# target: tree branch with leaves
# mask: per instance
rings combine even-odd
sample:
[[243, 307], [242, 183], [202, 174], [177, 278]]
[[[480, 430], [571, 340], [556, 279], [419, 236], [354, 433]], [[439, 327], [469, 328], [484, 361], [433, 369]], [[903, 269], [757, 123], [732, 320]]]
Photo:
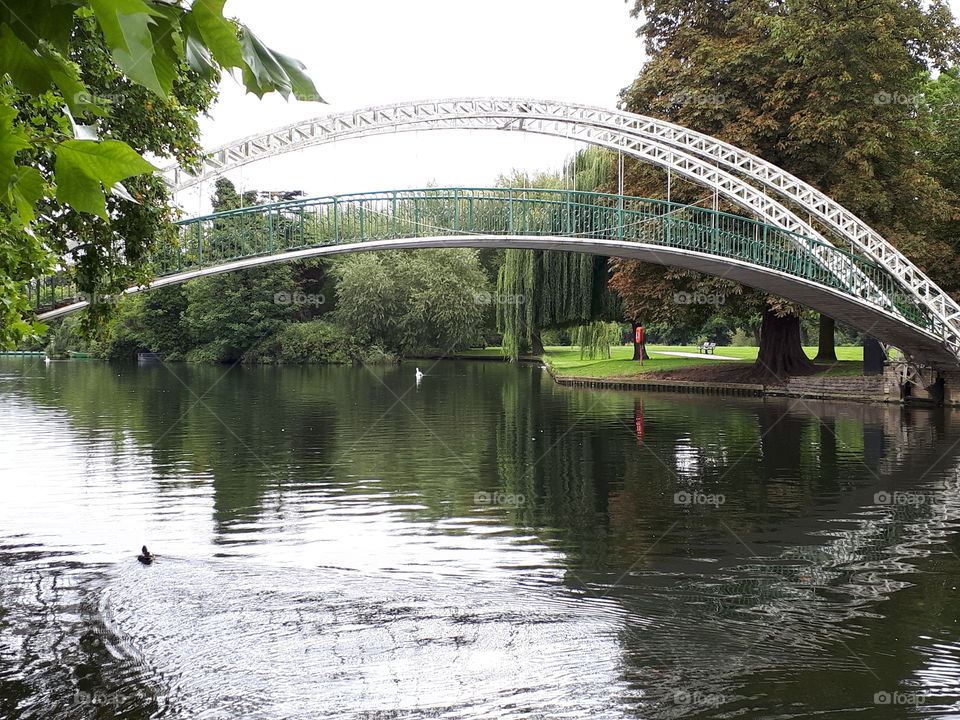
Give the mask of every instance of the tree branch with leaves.
[[[32, 319], [26, 285], [59, 269], [69, 269], [80, 292], [90, 297], [114, 294], [149, 277], [149, 252], [160, 237], [176, 238], [169, 192], [149, 158], [171, 158], [188, 169], [196, 167], [202, 155], [196, 117], [210, 109], [223, 71], [237, 73], [247, 90], [261, 97], [270, 91], [301, 100], [322, 102], [302, 63], [268, 48], [250, 29], [223, 15], [223, 0], [10, 0], [0, 5], [0, 319], [0, 346], [9, 347], [42, 334], [46, 327]], [[85, 321], [88, 327], [98, 323], [109, 307], [94, 303]]]

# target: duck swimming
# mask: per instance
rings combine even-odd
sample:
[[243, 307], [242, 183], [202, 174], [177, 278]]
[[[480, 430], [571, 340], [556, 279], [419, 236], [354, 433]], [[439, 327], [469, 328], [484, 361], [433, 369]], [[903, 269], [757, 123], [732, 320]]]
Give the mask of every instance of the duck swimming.
[[138, 561], [143, 564], [148, 565], [152, 563], [155, 556], [149, 551], [145, 545], [142, 546], [142, 550], [141, 554], [137, 556]]

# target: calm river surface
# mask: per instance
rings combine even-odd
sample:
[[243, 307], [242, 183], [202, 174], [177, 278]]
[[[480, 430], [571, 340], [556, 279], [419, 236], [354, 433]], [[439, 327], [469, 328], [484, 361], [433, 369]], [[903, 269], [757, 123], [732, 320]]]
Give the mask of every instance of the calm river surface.
[[[34, 358], [2, 358], [0, 367], [0, 718], [364, 719], [411, 718], [960, 718], [960, 414], [922, 409], [559, 388], [536, 366], [449, 362], [433, 365], [418, 388], [412, 364], [379, 368], [274, 368], [111, 365], [90, 360], [45, 364]], [[135, 560], [143, 542], [159, 556], [151, 567]]]

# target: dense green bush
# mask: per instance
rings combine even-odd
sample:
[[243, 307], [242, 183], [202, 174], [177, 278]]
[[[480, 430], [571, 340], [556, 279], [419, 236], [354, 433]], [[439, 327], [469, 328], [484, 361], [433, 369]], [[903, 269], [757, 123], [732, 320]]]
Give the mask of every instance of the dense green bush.
[[756, 339], [752, 335], [747, 333], [744, 329], [738, 328], [731, 337], [730, 341], [730, 345], [736, 347], [756, 347], [757, 345]]
[[191, 281], [185, 285], [187, 304], [184, 311], [182, 324], [193, 339], [193, 349], [186, 354], [187, 360], [193, 362], [238, 362], [247, 350], [266, 338], [278, 332], [291, 320], [296, 308], [290, 304], [276, 299], [296, 288], [294, 270], [289, 264], [276, 265], [223, 274]]
[[243, 362], [271, 364], [350, 364], [360, 362], [394, 362], [396, 358], [377, 346], [363, 347], [342, 327], [321, 319], [288, 325], [275, 334], [257, 344], [244, 355]]
[[468, 249], [411, 250], [356, 254], [339, 258], [335, 265], [337, 308], [332, 316], [365, 346], [381, 345], [390, 351], [401, 354], [415, 354], [429, 348], [450, 352], [476, 345], [482, 335], [484, 310], [490, 300], [490, 293], [486, 291], [486, 279], [480, 267], [477, 250]]

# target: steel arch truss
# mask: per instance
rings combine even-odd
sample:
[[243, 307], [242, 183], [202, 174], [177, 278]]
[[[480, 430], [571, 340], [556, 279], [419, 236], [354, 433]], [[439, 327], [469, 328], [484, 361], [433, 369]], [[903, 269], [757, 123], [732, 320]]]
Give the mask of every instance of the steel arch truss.
[[[817, 241], [809, 247], [811, 254], [824, 264], [832, 261], [820, 248], [830, 244], [816, 229], [767, 192], [771, 192], [797, 205], [849, 244], [852, 250], [880, 264], [899, 280], [905, 293], [925, 306], [937, 322], [937, 331], [951, 355], [960, 361], [960, 306], [895, 248], [851, 212], [803, 181], [754, 155], [709, 136], [661, 120], [620, 111], [560, 102], [504, 98], [464, 98], [387, 105], [307, 120], [234, 142], [212, 151], [204, 160], [199, 175], [190, 175], [175, 166], [164, 171], [174, 190], [181, 190], [243, 165], [293, 151], [340, 140], [407, 131], [447, 129], [472, 130], [481, 129], [536, 133], [573, 139], [617, 150], [672, 171], [697, 184], [711, 189], [765, 222]], [[880, 306], [897, 305], [864, 277], [850, 272], [851, 283]]]

